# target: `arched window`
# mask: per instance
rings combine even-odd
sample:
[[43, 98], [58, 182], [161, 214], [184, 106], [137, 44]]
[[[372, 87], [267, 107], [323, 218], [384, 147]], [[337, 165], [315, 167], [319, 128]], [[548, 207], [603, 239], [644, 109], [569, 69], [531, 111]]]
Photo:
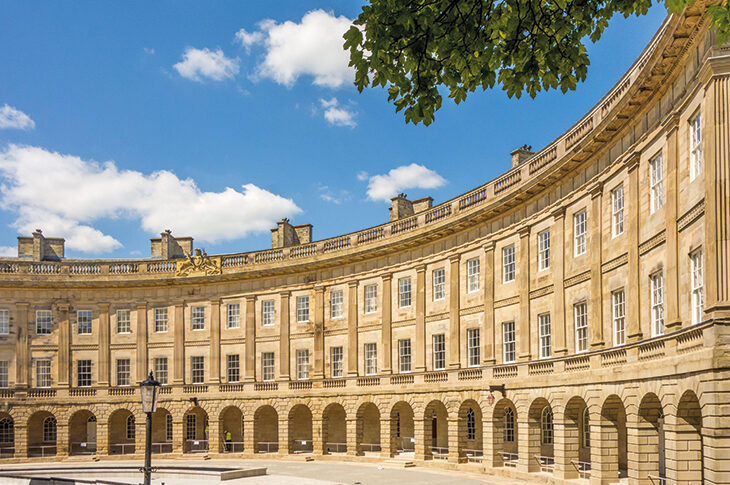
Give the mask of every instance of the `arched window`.
[[469, 408], [467, 412], [467, 440], [476, 440], [476, 424], [475, 417], [473, 409]]
[[43, 425], [43, 442], [50, 443], [55, 443], [57, 434], [56, 432], [57, 428], [56, 424], [56, 417], [49, 416], [44, 420]]
[[196, 415], [191, 413], [186, 416], [186, 440], [195, 440], [197, 435], [196, 430]]
[[134, 415], [129, 415], [126, 422], [126, 439], [129, 440], [134, 440], [136, 435], [136, 429], [135, 425], [136, 423]]
[[553, 444], [553, 414], [551, 409], [548, 405], [542, 410], [541, 429], [542, 444], [548, 445]]
[[583, 412], [583, 445], [586, 449], [590, 447], [590, 417], [588, 408], [586, 407]]
[[97, 422], [97, 420], [95, 416], [93, 415], [89, 417], [87, 421], [89, 423], [93, 423]]
[[172, 414], [167, 414], [166, 417], [166, 441], [168, 442], [172, 442], [173, 438], [173, 419], [171, 415]]
[[514, 412], [511, 407], [506, 407], [504, 415], [504, 435], [503, 442], [514, 442], [515, 436], [515, 421]]
[[4, 417], [6, 418], [0, 419], [0, 443], [7, 444], [14, 442], [14, 423], [12, 419], [8, 417]]

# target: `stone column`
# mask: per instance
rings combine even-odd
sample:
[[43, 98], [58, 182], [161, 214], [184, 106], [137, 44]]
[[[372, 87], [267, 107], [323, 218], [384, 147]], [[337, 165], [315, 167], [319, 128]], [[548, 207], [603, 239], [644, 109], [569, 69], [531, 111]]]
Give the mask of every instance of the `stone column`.
[[389, 458], [393, 456], [394, 450], [392, 437], [391, 432], [392, 422], [390, 416], [383, 418], [381, 414], [380, 428], [380, 432], [381, 456], [384, 458]]
[[255, 381], [256, 353], [256, 329], [255, 306], [255, 297], [250, 295], [246, 296], [245, 307], [245, 365], [244, 369], [245, 373], [244, 381], [249, 382]]
[[520, 242], [519, 269], [519, 276], [518, 280], [519, 288], [520, 313], [519, 332], [519, 360], [523, 361], [527, 361], [531, 359], [531, 321], [529, 297], [530, 287], [530, 227], [526, 226], [519, 230]]
[[108, 420], [103, 420], [105, 421], [98, 420], [96, 428], [96, 456], [105, 456], [109, 454], [109, 431]]
[[323, 455], [325, 445], [323, 435], [323, 421], [321, 418], [313, 417], [312, 422], [312, 455]]
[[666, 314], [665, 324], [666, 330], [670, 331], [681, 328], [679, 284], [678, 263], [678, 234], [677, 225], [679, 200], [678, 173], [678, 132], [679, 116], [677, 112], [666, 121], [667, 139], [665, 147], [665, 181], [666, 185], [665, 206], [665, 228], [666, 242], [664, 274], [666, 284], [665, 295]]
[[243, 427], [243, 431], [244, 453], [249, 454], [253, 454], [257, 453], [255, 437], [254, 424], [254, 420], [255, 416], [252, 411], [252, 414], [244, 416]]
[[[16, 380], [15, 385], [16, 389], [24, 389], [28, 387], [32, 381], [31, 375], [32, 369], [32, 364], [29, 349], [30, 342], [29, 333], [29, 311], [30, 305], [27, 303], [16, 303], [15, 307], [16, 336]], [[16, 457], [18, 453], [16, 446]]]
[[220, 427], [220, 421], [209, 416], [209, 433], [207, 438], [208, 440], [208, 453], [221, 453], [223, 449], [222, 444], [223, 439], [222, 439]]
[[179, 301], [174, 304], [174, 317], [173, 321], [174, 339], [174, 375], [173, 382], [176, 384], [184, 384], [186, 380], [185, 368], [186, 370], [185, 335], [184, 306], [184, 301]]
[[413, 418], [414, 432], [414, 437], [415, 441], [414, 448], [414, 456], [416, 460], [424, 460], [428, 457], [432, 457], [431, 448], [431, 441], [430, 436], [426, 437], [426, 424], [423, 416], [416, 416], [415, 413]]
[[280, 352], [279, 379], [284, 380], [289, 380], [290, 376], [290, 341], [289, 337], [290, 331], [290, 303], [289, 305], [290, 294], [288, 291], [280, 292], [280, 338], [279, 342], [280, 346]]
[[349, 376], [358, 376], [358, 281], [351, 281], [348, 285], [348, 373]]
[[24, 459], [28, 457], [28, 433], [27, 420], [22, 423], [14, 422], [14, 458], [19, 459]]
[[590, 271], [591, 275], [590, 286], [590, 324], [591, 336], [590, 345], [592, 349], [601, 349], [605, 344], [603, 329], [602, 266], [602, 198], [603, 184], [599, 183], [590, 188], [592, 203], [590, 225]]
[[60, 387], [67, 387], [71, 385], [71, 334], [69, 315], [70, 308], [68, 304], [60, 304], [57, 306], [59, 326], [58, 353], [58, 373], [57, 382]]
[[185, 425], [184, 418], [182, 414], [178, 416], [173, 416], [173, 436], [172, 453], [179, 455], [184, 453]]
[[358, 448], [357, 423], [357, 419], [353, 417], [354, 418], [346, 418], [346, 436], [347, 456], [356, 456], [360, 454]]
[[109, 303], [99, 303], [99, 337], [98, 358], [99, 362], [98, 369], [98, 384], [101, 386], [110, 386], [110, 316], [109, 314], [110, 308]]
[[481, 360], [482, 365], [492, 365], [496, 363], [495, 354], [496, 344], [494, 314], [494, 251], [495, 245], [494, 241], [488, 241], [483, 248], [485, 252], [484, 287], [484, 305], [482, 327], [480, 338], [482, 351]]
[[70, 447], [69, 442], [69, 429], [68, 422], [63, 422], [59, 419], [57, 423], [56, 450], [56, 457], [64, 457], [69, 456]]
[[211, 315], [210, 322], [210, 373], [209, 378], [211, 383], [221, 383], [221, 345], [220, 347], [221, 333], [220, 304], [220, 300], [215, 298], [210, 301], [210, 311]]
[[392, 307], [391, 302], [391, 290], [392, 274], [384, 274], [381, 276], [382, 280], [382, 327], [381, 332], [383, 356], [382, 374], [388, 374], [392, 373], [392, 345], [391, 322]]
[[564, 230], [565, 216], [565, 207], [558, 207], [551, 214], [554, 220], [551, 232], [551, 239], [550, 262], [553, 281], [553, 314], [551, 317], [551, 322], [553, 337], [553, 354], [557, 356], [567, 355], [565, 314], [564, 281], [565, 277], [564, 266], [565, 244]]
[[426, 370], [426, 359], [425, 355], [426, 351], [425, 322], [426, 302], [425, 279], [426, 265], [420, 265], [415, 268], [417, 273], [416, 280], [416, 287], [415, 342], [415, 372], [422, 372]]
[[279, 415], [278, 420], [278, 455], [288, 455], [292, 444], [289, 438], [289, 422], [288, 415]]
[[325, 286], [316, 286], [315, 291], [314, 320], [314, 357], [313, 379], [322, 379], [324, 376], [325, 353], [324, 340], [324, 302]]
[[147, 320], [147, 302], [138, 302], [136, 316], [137, 316], [136, 337], [136, 376], [138, 381], [142, 381], [146, 378], [147, 360], [148, 323]]
[[452, 418], [447, 420], [448, 448], [448, 463], [458, 464], [460, 460], [459, 439], [459, 430], [460, 424], [458, 418]]
[[628, 279], [625, 287], [626, 301], [627, 343], [636, 342], [643, 338], [640, 319], [640, 291], [631, 291], [640, 287], [639, 246], [639, 229], [640, 185], [638, 174], [640, 155], [637, 151], [625, 162], [628, 173], [628, 197], [625, 205], [627, 209], [627, 226], [628, 260]]
[[448, 338], [449, 342], [449, 368], [454, 369], [460, 368], [460, 255], [456, 254], [449, 257], [450, 265], [449, 296], [449, 334]]
[[569, 479], [578, 478], [577, 470], [570, 461], [578, 458], [578, 452], [580, 441], [580, 436], [578, 430], [578, 425], [565, 416], [564, 410], [560, 410], [559, 412], [555, 412], [554, 416], [559, 418], [554, 419], [553, 425], [554, 437], [553, 445], [555, 466], [554, 471], [554, 476], [561, 479]]

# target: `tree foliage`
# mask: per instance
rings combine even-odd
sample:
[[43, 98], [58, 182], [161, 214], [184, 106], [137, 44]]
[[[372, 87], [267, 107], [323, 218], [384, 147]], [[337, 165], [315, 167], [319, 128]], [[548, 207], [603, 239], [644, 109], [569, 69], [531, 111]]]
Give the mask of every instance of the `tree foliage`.
[[[533, 97], [542, 90], [559, 89], [563, 92], [575, 89], [578, 82], [585, 80], [589, 61], [585, 42], [598, 40], [614, 14], [629, 15], [644, 15], [651, 5], [651, 0], [371, 0], [345, 35], [345, 48], [350, 50], [350, 64], [356, 71], [355, 83], [360, 91], [369, 86], [387, 87], [389, 100], [395, 104], [397, 112], [403, 110], [406, 122], [430, 124], [442, 103], [439, 87], [448, 88], [448, 96], [458, 104], [478, 88], [485, 90], [499, 84], [511, 98], [526, 93]], [[721, 44], [730, 37], [730, 8], [727, 0], [722, 0], [708, 9]], [[664, 0], [669, 12], [679, 12], [695, 0]]]

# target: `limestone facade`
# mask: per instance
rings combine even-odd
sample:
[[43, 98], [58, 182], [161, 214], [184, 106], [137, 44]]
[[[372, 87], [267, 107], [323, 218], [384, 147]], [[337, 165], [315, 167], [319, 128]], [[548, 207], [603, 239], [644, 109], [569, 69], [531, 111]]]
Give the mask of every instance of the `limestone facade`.
[[602, 485], [628, 477], [628, 483], [730, 483], [730, 369], [730, 48], [716, 46], [700, 1], [682, 14], [669, 17], [636, 63], [594, 109], [552, 144], [518, 162], [504, 175], [452, 200], [409, 213], [406, 197], [398, 200], [398, 216], [382, 226], [311, 243], [311, 226], [291, 233], [283, 224], [272, 233], [273, 250], [227, 255], [190, 254], [193, 240], [165, 233], [153, 242], [153, 258], [131, 261], [65, 259], [58, 239], [47, 242], [41, 232], [19, 240], [19, 257], [0, 260], [0, 462], [63, 458], [73, 453], [105, 457], [140, 454], [144, 448], [144, 418], [136, 385], [151, 370], [166, 381], [153, 422], [153, 452], [183, 456], [198, 452], [240, 455], [310, 453], [324, 459], [369, 460], [400, 455], [423, 464], [500, 473], [560, 483], [580, 476]]

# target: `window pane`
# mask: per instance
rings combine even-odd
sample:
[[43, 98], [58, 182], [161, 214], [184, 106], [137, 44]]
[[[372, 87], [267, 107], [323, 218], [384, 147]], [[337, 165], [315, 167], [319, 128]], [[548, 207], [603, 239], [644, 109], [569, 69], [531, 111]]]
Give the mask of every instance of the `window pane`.
[[411, 305], [411, 278], [402, 278], [398, 280], [399, 302], [399, 308], [407, 307]]
[[365, 313], [373, 313], [377, 311], [377, 285], [366, 285], [365, 288]]
[[229, 304], [227, 307], [227, 325], [229, 329], [240, 328], [240, 304]]
[[78, 334], [92, 334], [92, 312], [88, 310], [81, 310], [77, 312], [77, 328]]
[[200, 330], [204, 329], [205, 323], [205, 308], [201, 306], [195, 306], [197, 307], [192, 307], [191, 312], [191, 324], [193, 330]]
[[574, 215], [574, 240], [575, 244], [574, 249], [575, 256], [584, 254], [586, 252], [587, 240], [587, 214], [586, 210], [583, 210]]
[[503, 258], [503, 282], [505, 283], [510, 282], [515, 280], [515, 249], [513, 245], [503, 248], [502, 252]]
[[477, 258], [475, 258], [467, 261], [468, 292], [478, 291], [480, 288], [480, 260]]
[[438, 334], [433, 336], [433, 362], [434, 370], [441, 370], [445, 369], [446, 354], [445, 353], [445, 334]]
[[131, 314], [130, 310], [126, 309], [121, 309], [116, 311], [117, 319], [117, 333], [131, 333]]
[[433, 271], [433, 300], [441, 300], [445, 298], [445, 269], [438, 269]]
[[540, 358], [547, 358], [551, 357], [551, 323], [550, 314], [542, 314], [538, 316], [540, 347]]
[[538, 234], [538, 250], [539, 270], [544, 270], [550, 268], [550, 231], [546, 230]]
[[[262, 303], [262, 326], [273, 326], [275, 323], [275, 300], [263, 300]], [[297, 306], [299, 303], [297, 300]]]
[[583, 352], [588, 350], [588, 337], [587, 314], [587, 303], [580, 303], [575, 305], [574, 306], [574, 320], [575, 328], [576, 352]]
[[467, 329], [468, 360], [468, 364], [470, 367], [479, 366], [480, 364], [480, 329], [478, 328]]

